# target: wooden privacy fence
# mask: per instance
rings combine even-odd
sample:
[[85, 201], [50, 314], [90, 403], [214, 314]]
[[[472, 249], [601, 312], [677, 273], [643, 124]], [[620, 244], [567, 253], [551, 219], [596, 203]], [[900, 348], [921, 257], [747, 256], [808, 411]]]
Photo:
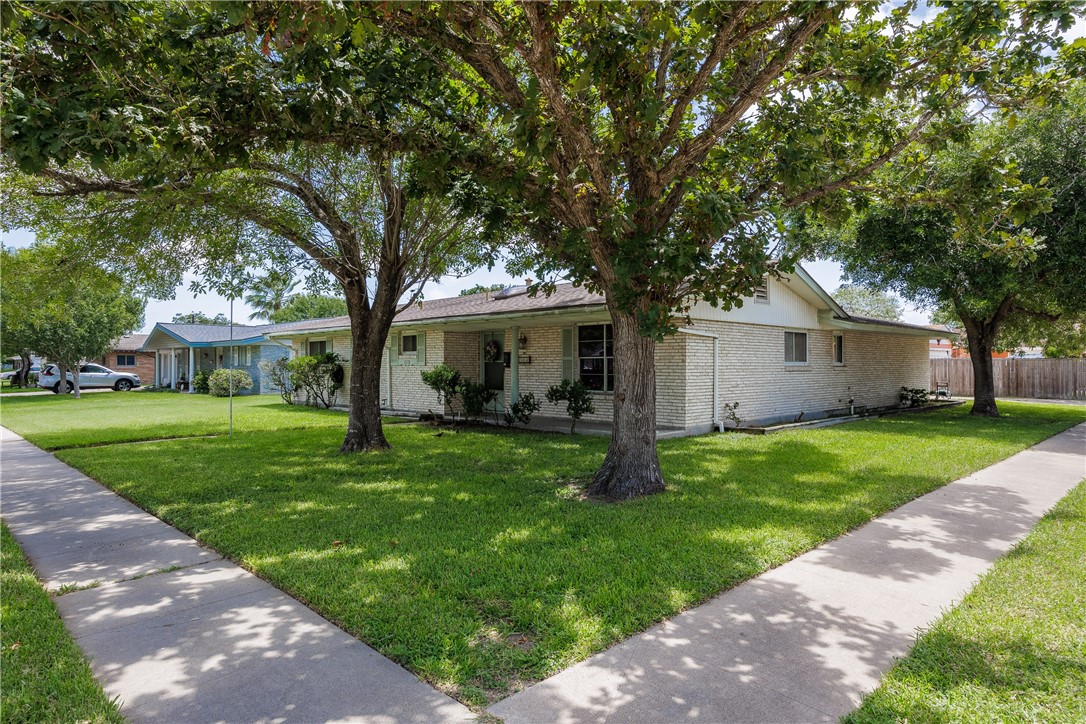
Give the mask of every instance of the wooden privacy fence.
[[[1086, 358], [1065, 359], [993, 359], [996, 397], [1009, 397], [1051, 399], [1086, 399]], [[936, 389], [938, 384], [949, 384], [950, 395], [967, 397], [973, 395], [973, 374], [971, 360], [967, 358], [931, 359], [931, 389]]]

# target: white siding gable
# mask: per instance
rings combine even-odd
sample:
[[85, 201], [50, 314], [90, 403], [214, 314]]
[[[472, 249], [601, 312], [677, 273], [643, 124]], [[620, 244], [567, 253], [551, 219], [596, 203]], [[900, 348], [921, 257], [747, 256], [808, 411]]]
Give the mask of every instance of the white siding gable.
[[743, 306], [726, 311], [712, 306], [708, 302], [698, 301], [691, 310], [690, 317], [695, 320], [723, 321], [741, 323], [804, 329], [819, 329], [817, 309], [807, 301], [793, 292], [788, 283], [774, 278], [769, 278], [768, 303], [757, 302], [751, 297], [744, 298]]

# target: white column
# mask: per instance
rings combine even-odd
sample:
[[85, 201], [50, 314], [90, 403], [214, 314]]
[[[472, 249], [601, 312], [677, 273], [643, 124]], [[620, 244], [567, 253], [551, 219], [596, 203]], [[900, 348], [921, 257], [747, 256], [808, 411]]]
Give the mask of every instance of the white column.
[[178, 374], [177, 364], [178, 360], [177, 348], [171, 348], [171, 386], [176, 389]]
[[189, 368], [188, 375], [189, 387], [188, 391], [190, 394], [194, 392], [193, 380], [195, 367], [194, 364], [194, 350], [190, 345], [189, 350]]

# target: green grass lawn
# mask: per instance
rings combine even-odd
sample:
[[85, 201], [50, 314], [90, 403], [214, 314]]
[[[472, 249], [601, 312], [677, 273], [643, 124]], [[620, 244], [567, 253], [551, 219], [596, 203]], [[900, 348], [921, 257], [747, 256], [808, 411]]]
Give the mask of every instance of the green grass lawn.
[[[616, 506], [581, 500], [578, 488], [603, 460], [606, 438], [476, 430], [444, 431], [421, 425], [389, 425], [385, 432], [395, 449], [379, 454], [339, 456], [344, 417], [329, 425], [328, 416], [251, 397], [255, 424], [231, 439], [218, 437], [63, 450], [58, 456], [203, 542], [231, 556], [439, 687], [478, 707], [550, 674], [932, 489], [1016, 452], [1082, 420], [1083, 408], [1002, 403], [1000, 419], [970, 418], [963, 407], [759, 437], [727, 434], [663, 441], [659, 451], [669, 490], [661, 495]], [[57, 445], [115, 434], [113, 428], [78, 430], [62, 403], [33, 423]], [[139, 423], [118, 408], [117, 415], [149, 436], [176, 425]], [[312, 420], [313, 427], [298, 430], [297, 420]]]
[[909, 656], [897, 663], [880, 685], [845, 721], [854, 724], [894, 721], [923, 722], [1086, 722], [1086, 484], [1085, 480], [1038, 523], [1029, 536], [992, 568], [965, 599], [921, 637]]
[[[89, 394], [77, 399], [70, 395], [53, 395], [26, 397], [12, 397], [0, 400], [0, 424], [16, 431], [38, 446], [51, 450], [88, 445], [226, 433], [229, 427], [229, 399], [204, 395], [149, 391], [121, 393], [109, 392]], [[345, 413], [284, 405], [278, 396], [266, 395], [236, 396], [233, 402], [235, 431], [274, 430], [297, 428], [331, 427], [341, 431], [346, 427]]]
[[124, 722], [117, 706], [109, 700], [95, 680], [82, 654], [64, 626], [48, 594], [43, 590], [6, 526], [0, 527], [0, 587], [3, 593], [0, 614], [0, 708], [5, 723], [72, 722]]

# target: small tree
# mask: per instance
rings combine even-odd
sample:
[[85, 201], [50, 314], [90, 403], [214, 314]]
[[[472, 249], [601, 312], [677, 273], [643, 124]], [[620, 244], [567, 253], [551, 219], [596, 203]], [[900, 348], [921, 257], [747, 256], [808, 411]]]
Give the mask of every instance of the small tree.
[[465, 416], [469, 419], [478, 419], [485, 414], [489, 405], [497, 399], [498, 391], [487, 387], [484, 383], [467, 380], [462, 380], [459, 385], [457, 391], [462, 400]]
[[444, 363], [440, 363], [431, 370], [422, 372], [421, 376], [424, 383], [438, 394], [438, 400], [441, 405], [451, 405], [459, 393], [461, 382], [461, 376], [460, 372]]
[[506, 424], [511, 427], [514, 423], [519, 422], [526, 425], [530, 422], [532, 415], [541, 408], [541, 403], [532, 392], [528, 392], [512, 403], [509, 409], [504, 416]]
[[571, 434], [575, 433], [576, 422], [585, 414], [593, 414], [595, 410], [591, 394], [587, 387], [579, 380], [564, 379], [560, 384], [551, 386], [546, 393], [547, 400], [554, 404], [565, 401], [567, 414], [571, 419]]
[[336, 353], [329, 352], [318, 356], [307, 355], [294, 358], [286, 364], [290, 374], [290, 383], [293, 389], [304, 391], [307, 405], [328, 408], [334, 403], [337, 391], [342, 387], [343, 371], [340, 357]]
[[59, 252], [51, 245], [37, 243], [29, 248], [4, 254], [5, 270], [4, 287], [11, 285], [11, 294], [5, 292], [3, 301], [4, 335], [10, 334], [26, 350], [32, 349], [57, 365], [60, 376], [57, 391], [66, 391], [68, 371], [72, 376], [72, 387], [76, 397], [80, 395], [79, 368], [81, 361], [105, 355], [112, 347], [113, 341], [142, 324], [143, 301], [127, 292], [117, 277], [97, 267]]
[[[208, 379], [209, 395], [219, 397], [225, 397], [233, 394], [237, 394], [242, 390], [251, 389], [254, 385], [252, 378], [245, 370], [221, 368], [213, 371]], [[231, 384], [234, 389], [231, 391]]]
[[274, 361], [261, 361], [258, 366], [261, 372], [279, 391], [284, 402], [288, 404], [294, 404], [293, 395], [294, 389], [291, 383], [291, 375], [288, 360], [283, 357]]

